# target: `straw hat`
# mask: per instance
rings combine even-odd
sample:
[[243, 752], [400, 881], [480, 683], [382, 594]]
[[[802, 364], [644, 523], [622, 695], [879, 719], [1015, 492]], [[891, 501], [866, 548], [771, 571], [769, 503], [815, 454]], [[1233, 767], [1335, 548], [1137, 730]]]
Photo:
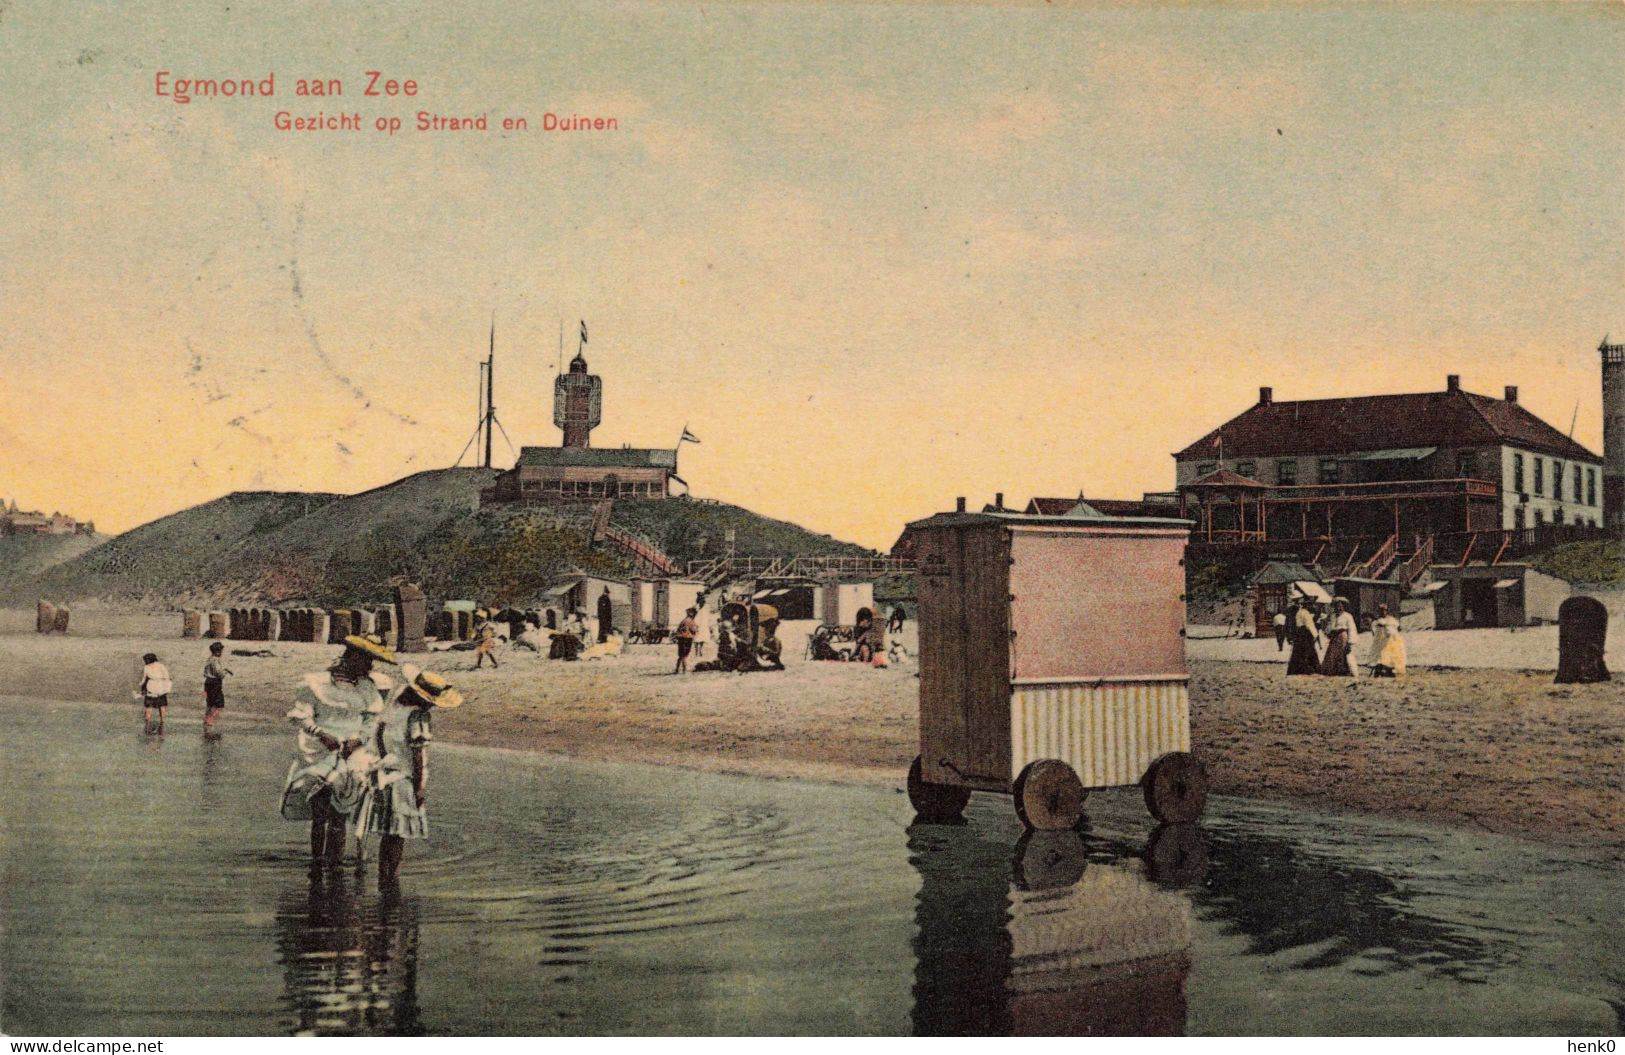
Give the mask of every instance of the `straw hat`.
[[457, 690], [442, 676], [434, 672], [421, 670], [408, 663], [401, 668], [408, 684], [418, 695], [427, 700], [436, 708], [450, 710], [461, 706], [464, 701], [462, 694]]
[[397, 662], [394, 651], [386, 645], [381, 637], [375, 634], [366, 635], [349, 635], [342, 640], [346, 646], [368, 654], [381, 661], [393, 664]]

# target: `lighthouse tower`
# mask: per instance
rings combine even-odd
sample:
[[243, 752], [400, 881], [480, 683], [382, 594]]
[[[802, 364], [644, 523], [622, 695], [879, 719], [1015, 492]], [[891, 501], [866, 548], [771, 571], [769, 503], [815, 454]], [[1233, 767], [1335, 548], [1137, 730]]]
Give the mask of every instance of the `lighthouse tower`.
[[602, 411], [602, 382], [598, 375], [588, 373], [588, 366], [583, 356], [579, 353], [570, 363], [568, 372], [557, 376], [555, 384], [554, 423], [563, 431], [563, 448], [585, 448], [589, 446], [590, 431], [600, 423]]
[[1625, 538], [1625, 344], [1611, 343], [1605, 337], [1599, 348], [1601, 359], [1604, 464], [1603, 468], [1604, 524], [1616, 538]]

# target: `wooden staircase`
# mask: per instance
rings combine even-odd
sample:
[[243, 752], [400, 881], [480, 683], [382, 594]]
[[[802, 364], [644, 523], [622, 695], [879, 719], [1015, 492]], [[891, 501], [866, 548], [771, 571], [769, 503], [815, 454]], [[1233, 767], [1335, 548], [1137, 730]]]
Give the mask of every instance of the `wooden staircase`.
[[610, 545], [631, 562], [638, 574], [650, 577], [668, 577], [678, 573], [677, 563], [646, 539], [612, 525], [613, 499], [607, 498], [597, 503], [594, 512], [591, 533], [592, 543], [595, 547], [604, 544]]

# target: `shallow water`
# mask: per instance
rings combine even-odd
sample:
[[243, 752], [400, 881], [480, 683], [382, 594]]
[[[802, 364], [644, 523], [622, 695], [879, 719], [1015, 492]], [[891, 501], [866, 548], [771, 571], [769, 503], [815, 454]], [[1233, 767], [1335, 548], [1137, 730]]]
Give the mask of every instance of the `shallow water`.
[[369, 869], [307, 880], [304, 829], [274, 814], [288, 738], [229, 727], [220, 741], [203, 742], [194, 723], [171, 723], [168, 737], [144, 737], [130, 708], [7, 703], [0, 759], [0, 1029], [12, 1034], [547, 1033], [1617, 1033], [1625, 979], [1616, 924], [1625, 882], [1615, 860], [1489, 836], [1234, 800], [1214, 800], [1200, 832], [1155, 830], [1132, 792], [1096, 793], [1085, 835], [1022, 840], [1007, 798], [977, 795], [964, 826], [916, 826], [896, 791], [726, 777], [663, 768], [579, 763], [436, 744], [432, 772], [432, 840], [409, 845], [400, 894], [380, 897]]

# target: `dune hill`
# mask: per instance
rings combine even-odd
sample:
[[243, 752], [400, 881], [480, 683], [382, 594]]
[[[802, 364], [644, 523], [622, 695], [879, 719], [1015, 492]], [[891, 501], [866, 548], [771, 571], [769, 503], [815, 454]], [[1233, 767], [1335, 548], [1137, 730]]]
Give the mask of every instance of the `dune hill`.
[[70, 535], [0, 535], [0, 592], [16, 587], [25, 586], [56, 565], [72, 559], [109, 540], [109, 536], [101, 535], [74, 534]]
[[[496, 474], [485, 469], [447, 469], [422, 472], [353, 496], [276, 492], [238, 492], [159, 519], [61, 562], [0, 583], [0, 603], [29, 604], [38, 596], [70, 603], [92, 598], [153, 608], [247, 604], [384, 604], [395, 580], [419, 582], [433, 598], [472, 597], [521, 605], [535, 598], [561, 576], [577, 570], [624, 577], [632, 569], [616, 548], [591, 545], [591, 506], [524, 509], [478, 507], [478, 493]], [[733, 527], [737, 554], [866, 554], [865, 549], [719, 502], [618, 501], [612, 522], [683, 562], [726, 552], [725, 531]]]

